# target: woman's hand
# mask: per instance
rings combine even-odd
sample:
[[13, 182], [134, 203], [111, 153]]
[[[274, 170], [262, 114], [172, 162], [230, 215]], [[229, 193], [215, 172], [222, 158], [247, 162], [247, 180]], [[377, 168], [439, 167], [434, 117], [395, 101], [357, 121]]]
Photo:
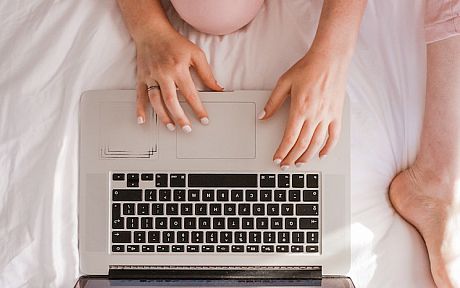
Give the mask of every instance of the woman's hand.
[[311, 49], [308, 53], [287, 71], [279, 80], [263, 111], [259, 114], [259, 119], [267, 119], [272, 116], [288, 97], [291, 97], [289, 116], [281, 143], [273, 156], [274, 163], [280, 165], [284, 171], [294, 164], [299, 167], [307, 162], [318, 153], [320, 158], [326, 156], [336, 143], [339, 137], [341, 126], [341, 121], [345, 92], [347, 72], [347, 61], [342, 61], [340, 56], [323, 55]]
[[[145, 122], [148, 103], [152, 106], [159, 118], [171, 131], [175, 130], [175, 126], [179, 125], [184, 132], [191, 133], [191, 123], [178, 101], [177, 88], [189, 104], [200, 121], [204, 125], [208, 124], [208, 114], [199, 97], [190, 73], [190, 68], [193, 67], [206, 86], [214, 90], [220, 91], [224, 88], [219, 86], [214, 78], [212, 71], [202, 50], [173, 29], [163, 27], [162, 31], [148, 31], [141, 33], [142, 37], [135, 38], [137, 55], [137, 109], [138, 123], [141, 124]], [[147, 91], [148, 86], [155, 86], [152, 88]]]

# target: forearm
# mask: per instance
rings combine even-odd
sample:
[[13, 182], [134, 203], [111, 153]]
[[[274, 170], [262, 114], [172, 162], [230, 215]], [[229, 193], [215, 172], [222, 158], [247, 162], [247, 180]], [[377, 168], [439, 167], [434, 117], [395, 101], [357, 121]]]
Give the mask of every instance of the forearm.
[[324, 0], [324, 2], [316, 35], [311, 48], [316, 53], [322, 54], [325, 56], [339, 56], [346, 60], [350, 60], [353, 54], [362, 18], [368, 0]]
[[152, 33], [156, 34], [161, 33], [168, 33], [174, 30], [169, 21], [159, 0], [118, 0], [118, 4], [128, 29], [133, 39], [136, 41], [140, 40], [148, 34]]

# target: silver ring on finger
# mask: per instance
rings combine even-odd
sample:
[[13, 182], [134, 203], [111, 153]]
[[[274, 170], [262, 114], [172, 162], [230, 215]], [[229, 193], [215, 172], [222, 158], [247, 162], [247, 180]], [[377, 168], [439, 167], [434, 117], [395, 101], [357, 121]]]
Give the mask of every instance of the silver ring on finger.
[[148, 85], [147, 83], [147, 91], [151, 91], [155, 89], [161, 90], [160, 89], [160, 87], [156, 81], [155, 84], [151, 85]]

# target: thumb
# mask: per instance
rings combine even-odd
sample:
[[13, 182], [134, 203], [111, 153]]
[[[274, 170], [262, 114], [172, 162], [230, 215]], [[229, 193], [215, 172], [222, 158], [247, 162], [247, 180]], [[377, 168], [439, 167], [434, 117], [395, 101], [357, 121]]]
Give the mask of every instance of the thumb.
[[224, 88], [219, 85], [215, 79], [211, 68], [207, 61], [205, 54], [200, 49], [200, 53], [196, 54], [196, 55], [192, 60], [192, 66], [196, 69], [197, 73], [205, 85], [213, 90], [218, 91], [222, 91]]
[[278, 81], [276, 86], [272, 92], [270, 97], [265, 105], [264, 110], [260, 112], [258, 117], [260, 121], [261, 120], [270, 118], [284, 102], [286, 99], [289, 93], [290, 89], [290, 85], [284, 81]]

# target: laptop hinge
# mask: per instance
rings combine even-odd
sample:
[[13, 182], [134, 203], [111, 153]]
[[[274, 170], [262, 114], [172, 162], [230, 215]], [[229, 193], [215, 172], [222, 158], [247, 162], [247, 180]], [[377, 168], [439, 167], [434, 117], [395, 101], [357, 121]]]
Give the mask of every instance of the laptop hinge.
[[111, 265], [109, 271], [109, 279], [150, 279], [173, 280], [316, 280], [320, 280], [322, 276], [322, 266], [155, 266], [133, 265]]

